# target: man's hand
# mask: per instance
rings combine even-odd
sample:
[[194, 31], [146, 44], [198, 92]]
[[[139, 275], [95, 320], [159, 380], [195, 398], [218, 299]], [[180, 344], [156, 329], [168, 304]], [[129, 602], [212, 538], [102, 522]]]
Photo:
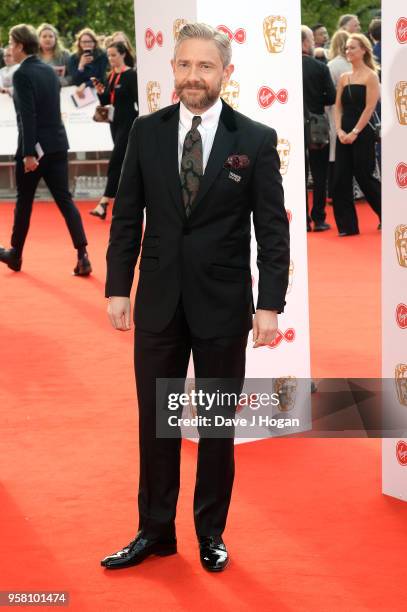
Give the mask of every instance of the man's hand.
[[278, 320], [277, 311], [258, 309], [253, 320], [253, 348], [257, 348], [271, 343], [275, 338], [278, 327]]
[[130, 298], [126, 297], [119, 297], [115, 296], [113, 297], [109, 297], [108, 309], [107, 310], [110, 321], [113, 327], [118, 330], [123, 331], [129, 331], [131, 328], [131, 311]]
[[25, 157], [24, 158], [24, 167], [25, 173], [32, 172], [36, 170], [39, 164], [38, 159], [34, 156], [27, 156]]

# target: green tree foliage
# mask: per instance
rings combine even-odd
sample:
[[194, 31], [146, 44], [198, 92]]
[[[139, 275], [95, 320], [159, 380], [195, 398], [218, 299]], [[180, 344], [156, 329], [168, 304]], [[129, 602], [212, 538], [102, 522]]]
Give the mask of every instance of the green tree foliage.
[[331, 35], [336, 30], [337, 22], [340, 16], [344, 14], [356, 14], [359, 18], [361, 22], [363, 32], [367, 31], [369, 23], [373, 17], [377, 16], [381, 6], [381, 0], [302, 0], [302, 23], [311, 27], [317, 23], [321, 23], [325, 25]]
[[133, 0], [52, 0], [48, 2], [44, 0], [5, 0], [0, 2], [0, 39], [3, 43], [7, 42], [9, 28], [19, 23], [29, 23], [36, 27], [43, 22], [51, 23], [57, 28], [68, 47], [73, 43], [75, 33], [85, 26], [91, 27], [98, 34], [108, 34], [118, 30], [124, 30], [129, 36], [134, 41], [134, 5]]
[[[133, 0], [49, 0], [1, 0], [0, 5], [0, 39], [4, 44], [7, 40], [9, 28], [16, 24], [25, 22], [37, 26], [42, 22], [49, 22], [56, 26], [69, 48], [72, 44], [75, 33], [85, 26], [91, 27], [99, 34], [107, 34], [117, 30], [124, 30], [134, 41], [134, 17]], [[336, 28], [336, 24], [339, 16], [346, 13], [357, 14], [361, 20], [364, 32], [371, 18], [380, 7], [380, 0], [302, 0], [302, 23], [311, 26], [318, 22], [325, 23], [331, 35]]]

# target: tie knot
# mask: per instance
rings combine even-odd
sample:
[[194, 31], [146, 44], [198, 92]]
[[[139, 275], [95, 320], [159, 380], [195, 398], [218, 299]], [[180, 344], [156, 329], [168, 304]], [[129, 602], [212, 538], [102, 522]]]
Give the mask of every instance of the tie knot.
[[193, 130], [195, 129], [201, 124], [202, 120], [201, 116], [194, 116], [192, 120], [192, 125], [191, 129]]

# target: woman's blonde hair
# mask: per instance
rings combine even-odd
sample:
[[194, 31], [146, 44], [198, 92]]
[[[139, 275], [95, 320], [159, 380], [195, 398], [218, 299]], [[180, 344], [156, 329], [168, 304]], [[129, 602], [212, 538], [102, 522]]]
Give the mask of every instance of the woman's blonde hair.
[[345, 51], [346, 43], [349, 37], [348, 31], [343, 30], [339, 30], [333, 35], [328, 53], [328, 57], [330, 61], [331, 60], [338, 56], [342, 56], [345, 57]]
[[[61, 56], [63, 51], [64, 51], [64, 47], [59, 38], [59, 34], [57, 30], [53, 25], [46, 23], [42, 23], [37, 29], [37, 34], [39, 38], [44, 30], [50, 30], [54, 34], [55, 40], [55, 45], [52, 51], [55, 58], [56, 57]], [[41, 58], [42, 53], [41, 44], [39, 54]]]
[[95, 44], [95, 55], [100, 54], [101, 50], [98, 39], [95, 32], [90, 28], [86, 27], [81, 30], [76, 34], [75, 38], [75, 42], [73, 48], [74, 53], [80, 56], [82, 55], [83, 51], [80, 45], [80, 40], [83, 35], [87, 35], [94, 40]]
[[379, 71], [379, 66], [374, 58], [372, 46], [368, 38], [364, 35], [360, 33], [354, 33], [349, 35], [348, 40], [352, 39], [357, 41], [361, 47], [365, 52], [363, 58], [364, 63], [372, 70], [376, 73], [380, 72]]

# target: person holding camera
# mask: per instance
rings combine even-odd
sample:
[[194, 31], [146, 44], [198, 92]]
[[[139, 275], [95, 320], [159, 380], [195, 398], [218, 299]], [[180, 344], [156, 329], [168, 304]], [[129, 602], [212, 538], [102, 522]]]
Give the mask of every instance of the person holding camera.
[[77, 86], [77, 93], [80, 97], [84, 97], [84, 91], [87, 86], [93, 87], [92, 78], [95, 78], [100, 81], [104, 80], [108, 62], [106, 53], [100, 48], [96, 34], [91, 28], [84, 28], [76, 35], [75, 50], [70, 59], [68, 72], [72, 77], [73, 84]]
[[129, 55], [126, 46], [123, 42], [111, 42], [107, 49], [107, 53], [110, 65], [112, 69], [106, 85], [95, 78], [92, 79], [101, 103], [106, 110], [106, 119], [110, 121], [110, 127], [114, 146], [108, 168], [106, 189], [103, 196], [95, 209], [90, 211], [90, 215], [105, 219], [109, 200], [116, 196], [122, 166], [126, 150], [128, 137], [132, 125], [138, 114], [137, 73], [129, 64]]

